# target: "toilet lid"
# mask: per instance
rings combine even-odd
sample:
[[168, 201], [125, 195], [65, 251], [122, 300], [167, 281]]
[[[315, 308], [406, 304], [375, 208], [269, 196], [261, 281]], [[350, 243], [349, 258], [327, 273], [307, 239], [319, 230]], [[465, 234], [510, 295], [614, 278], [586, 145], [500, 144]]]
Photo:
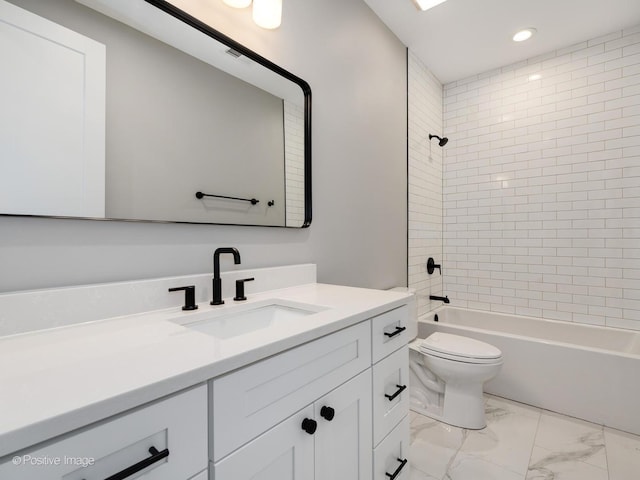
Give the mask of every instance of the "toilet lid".
[[421, 342], [420, 349], [423, 353], [428, 353], [442, 356], [446, 355], [447, 358], [456, 357], [468, 362], [473, 361], [474, 358], [479, 361], [493, 359], [499, 359], [502, 355], [501, 351], [493, 345], [470, 338], [456, 335], [439, 332], [435, 332]]

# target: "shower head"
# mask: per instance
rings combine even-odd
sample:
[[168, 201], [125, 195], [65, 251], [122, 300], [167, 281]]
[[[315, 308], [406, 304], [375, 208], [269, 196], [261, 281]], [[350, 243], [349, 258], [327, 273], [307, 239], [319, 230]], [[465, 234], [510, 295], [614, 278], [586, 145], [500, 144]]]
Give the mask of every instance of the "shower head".
[[436, 135], [429, 134], [429, 140], [436, 138], [439, 140], [439, 145], [440, 147], [444, 147], [447, 143], [448, 142], [448, 138], [447, 137], [443, 137], [441, 138], [440, 136]]

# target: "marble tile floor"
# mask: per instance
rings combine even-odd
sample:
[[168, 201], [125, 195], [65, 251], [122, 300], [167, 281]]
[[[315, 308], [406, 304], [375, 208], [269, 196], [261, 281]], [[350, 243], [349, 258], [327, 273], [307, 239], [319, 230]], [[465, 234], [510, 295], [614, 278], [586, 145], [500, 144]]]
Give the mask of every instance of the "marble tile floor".
[[487, 427], [481, 430], [468, 430], [450, 426], [410, 411], [411, 424], [410, 480], [640, 480], [640, 437], [606, 427], [494, 396], [485, 395]]

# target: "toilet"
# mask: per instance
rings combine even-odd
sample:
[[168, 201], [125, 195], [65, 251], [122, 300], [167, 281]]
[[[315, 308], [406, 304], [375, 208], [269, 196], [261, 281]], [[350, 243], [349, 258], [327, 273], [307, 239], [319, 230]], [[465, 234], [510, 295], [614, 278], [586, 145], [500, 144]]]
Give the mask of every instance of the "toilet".
[[468, 429], [480, 429], [486, 426], [483, 395], [483, 384], [498, 374], [503, 362], [501, 351], [494, 346], [471, 338], [440, 332], [436, 332], [424, 339], [417, 339], [410, 343], [410, 408], [414, 411], [451, 425]]

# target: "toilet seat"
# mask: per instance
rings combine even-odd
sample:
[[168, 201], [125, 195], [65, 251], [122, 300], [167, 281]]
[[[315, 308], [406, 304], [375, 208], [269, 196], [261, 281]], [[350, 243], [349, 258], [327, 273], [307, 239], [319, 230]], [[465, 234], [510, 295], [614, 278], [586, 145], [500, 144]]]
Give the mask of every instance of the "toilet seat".
[[502, 359], [502, 354], [500, 350], [492, 345], [471, 338], [440, 332], [435, 332], [420, 342], [419, 349], [421, 353], [434, 356], [445, 359], [468, 363], [481, 364], [501, 363]]

